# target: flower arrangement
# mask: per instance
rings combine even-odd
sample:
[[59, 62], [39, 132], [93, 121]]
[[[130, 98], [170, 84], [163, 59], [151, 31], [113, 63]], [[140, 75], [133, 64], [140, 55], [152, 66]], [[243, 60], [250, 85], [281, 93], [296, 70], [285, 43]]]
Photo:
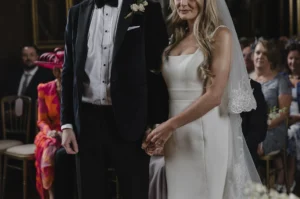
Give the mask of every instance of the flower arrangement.
[[249, 199], [300, 199], [300, 198], [299, 198], [293, 194], [288, 195], [284, 193], [279, 193], [273, 189], [272, 188], [269, 192], [267, 189], [264, 185], [257, 183], [248, 183], [247, 187], [244, 191], [245, 196]]
[[268, 125], [270, 125], [272, 121], [272, 120], [276, 119], [280, 117], [281, 113], [285, 113], [287, 110], [287, 108], [285, 107], [281, 109], [278, 109], [275, 105], [274, 107], [270, 109], [268, 116]]
[[148, 4], [149, 3], [145, 0], [137, 0], [137, 2], [136, 3], [131, 5], [130, 7], [131, 11], [125, 18], [125, 19], [133, 15], [134, 14], [142, 14], [145, 10], [145, 8]]

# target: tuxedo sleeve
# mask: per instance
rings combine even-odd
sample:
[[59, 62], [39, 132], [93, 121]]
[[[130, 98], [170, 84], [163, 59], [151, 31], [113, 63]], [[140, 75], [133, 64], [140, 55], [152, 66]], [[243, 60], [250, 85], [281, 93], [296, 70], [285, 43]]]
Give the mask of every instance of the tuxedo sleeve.
[[74, 76], [73, 67], [73, 63], [72, 42], [72, 31], [73, 23], [72, 25], [73, 15], [72, 8], [71, 8], [68, 15], [68, 19], [65, 32], [65, 44], [64, 61], [62, 73], [62, 84], [61, 105], [61, 125], [69, 124], [73, 124], [74, 119], [73, 108], [73, 80]]
[[168, 93], [166, 85], [161, 73], [162, 72], [153, 72], [156, 71], [160, 71], [162, 64], [162, 55], [164, 50], [168, 44], [168, 35], [166, 26], [163, 17], [160, 5], [159, 3], [151, 3], [148, 8], [148, 12], [146, 17], [145, 42], [145, 46], [146, 60], [148, 71], [147, 75], [148, 89], [148, 124], [150, 125], [162, 123], [168, 119], [168, 112], [169, 108], [168, 101]]

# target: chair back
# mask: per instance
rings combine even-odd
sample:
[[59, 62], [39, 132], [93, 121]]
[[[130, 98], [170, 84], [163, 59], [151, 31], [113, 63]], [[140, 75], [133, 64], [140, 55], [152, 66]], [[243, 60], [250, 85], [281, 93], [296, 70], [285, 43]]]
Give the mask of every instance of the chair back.
[[1, 103], [1, 113], [2, 121], [3, 135], [3, 139], [7, 139], [8, 136], [22, 135], [25, 136], [25, 142], [28, 143], [29, 141], [30, 130], [31, 108], [31, 98], [26, 96], [7, 96], [2, 98]]

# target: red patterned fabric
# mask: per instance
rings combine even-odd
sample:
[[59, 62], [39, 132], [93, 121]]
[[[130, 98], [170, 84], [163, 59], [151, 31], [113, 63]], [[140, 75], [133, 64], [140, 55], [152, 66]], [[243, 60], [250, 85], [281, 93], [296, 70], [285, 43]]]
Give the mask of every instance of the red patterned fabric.
[[41, 199], [46, 199], [48, 194], [45, 192], [52, 186], [54, 175], [54, 156], [57, 149], [61, 146], [61, 142], [59, 138], [53, 138], [47, 136], [48, 131], [51, 130], [61, 131], [60, 126], [60, 102], [55, 81], [52, 81], [45, 84], [40, 84], [38, 87], [38, 119], [37, 124], [40, 130], [35, 139], [35, 143], [36, 147], [35, 155], [36, 161], [35, 160], [36, 172], [36, 184], [37, 190], [40, 195]]

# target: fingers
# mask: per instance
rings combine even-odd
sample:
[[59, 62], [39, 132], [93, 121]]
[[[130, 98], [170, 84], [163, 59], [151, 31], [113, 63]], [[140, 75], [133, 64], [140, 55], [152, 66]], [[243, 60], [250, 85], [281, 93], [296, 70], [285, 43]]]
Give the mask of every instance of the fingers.
[[152, 142], [152, 139], [156, 136], [156, 132], [154, 129], [147, 137], [146, 142]]
[[64, 135], [63, 133], [62, 144], [62, 145], [65, 149], [68, 154], [77, 154], [78, 152], [78, 145], [76, 139], [74, 135], [68, 135], [70, 134]]
[[73, 148], [72, 150], [70, 143], [66, 144], [63, 145], [63, 146], [65, 149], [68, 155], [69, 154], [76, 154], [74, 150], [73, 152]]
[[77, 152], [78, 154], [79, 149], [78, 151], [78, 146], [77, 141], [75, 137], [73, 137], [72, 144], [74, 150], [76, 154]]

